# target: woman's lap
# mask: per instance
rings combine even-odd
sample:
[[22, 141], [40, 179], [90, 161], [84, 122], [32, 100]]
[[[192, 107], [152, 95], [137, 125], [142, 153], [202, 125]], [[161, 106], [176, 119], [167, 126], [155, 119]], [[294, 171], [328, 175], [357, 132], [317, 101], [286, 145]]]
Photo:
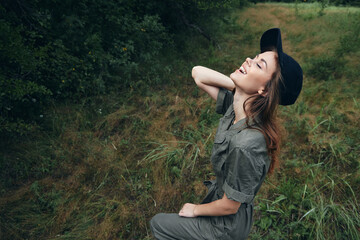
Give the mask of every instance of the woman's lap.
[[159, 213], [152, 218], [150, 222], [151, 229], [156, 239], [161, 240], [165, 240], [184, 239], [188, 240], [195, 239], [193, 240], [209, 239], [203, 236], [204, 232], [201, 228], [201, 218], [191, 218], [181, 217], [177, 214], [171, 213], [173, 214]]
[[161, 240], [202, 240], [206, 239], [209, 240], [213, 239], [220, 240], [224, 240], [233, 239], [242, 240], [246, 239], [250, 231], [253, 219], [252, 217], [253, 209], [253, 204], [242, 204], [237, 214], [220, 217], [200, 216], [201, 217], [191, 218], [181, 217], [175, 213], [160, 213], [156, 215], [151, 219], [150, 224], [151, 229], [156, 239]]

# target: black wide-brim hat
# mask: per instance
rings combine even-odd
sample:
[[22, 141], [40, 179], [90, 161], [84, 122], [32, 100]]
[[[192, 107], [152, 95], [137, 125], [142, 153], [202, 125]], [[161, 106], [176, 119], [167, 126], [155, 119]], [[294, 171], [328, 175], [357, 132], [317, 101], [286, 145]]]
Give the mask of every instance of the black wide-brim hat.
[[261, 53], [268, 51], [271, 51], [275, 48], [277, 52], [281, 70], [282, 80], [280, 84], [280, 105], [289, 105], [294, 104], [301, 91], [303, 80], [303, 73], [301, 68], [299, 64], [290, 56], [283, 52], [282, 46], [281, 33], [279, 28], [273, 28], [264, 32], [262, 36], [260, 41], [260, 45]]

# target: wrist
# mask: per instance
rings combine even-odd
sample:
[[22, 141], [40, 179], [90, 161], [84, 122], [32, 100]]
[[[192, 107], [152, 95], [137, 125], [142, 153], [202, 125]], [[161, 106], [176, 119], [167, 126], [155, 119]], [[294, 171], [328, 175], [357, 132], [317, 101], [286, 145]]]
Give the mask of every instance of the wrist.
[[197, 217], [198, 215], [197, 209], [198, 205], [195, 205], [193, 209], [193, 213], [194, 217]]

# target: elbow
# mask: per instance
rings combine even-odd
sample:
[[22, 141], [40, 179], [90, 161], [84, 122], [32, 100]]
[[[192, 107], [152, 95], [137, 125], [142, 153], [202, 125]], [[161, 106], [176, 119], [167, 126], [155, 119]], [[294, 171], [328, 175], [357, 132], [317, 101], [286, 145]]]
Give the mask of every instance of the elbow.
[[235, 207], [231, 208], [230, 212], [231, 211], [230, 215], [231, 214], [236, 214], [238, 212], [239, 208], [240, 207]]
[[236, 214], [238, 211], [239, 207], [230, 207], [225, 210], [229, 215], [234, 214]]
[[192, 76], [195, 80], [197, 74], [198, 68], [198, 66], [194, 66], [192, 69]]
[[229, 204], [229, 202], [225, 203], [220, 200], [218, 203], [217, 201], [218, 207], [222, 209], [221, 211], [224, 215], [228, 215], [235, 214], [237, 213], [239, 208], [241, 204], [242, 203], [235, 203], [235, 204], [233, 203]]
[[196, 66], [192, 68], [192, 77], [197, 85], [201, 84], [201, 83], [198, 76], [199, 76], [199, 70], [200, 66]]

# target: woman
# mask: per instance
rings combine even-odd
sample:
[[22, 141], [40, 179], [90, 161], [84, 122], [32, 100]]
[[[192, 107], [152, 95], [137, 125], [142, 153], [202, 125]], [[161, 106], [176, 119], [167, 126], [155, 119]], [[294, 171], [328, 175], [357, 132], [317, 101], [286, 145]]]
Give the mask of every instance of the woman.
[[276, 110], [278, 104], [289, 105], [295, 102], [302, 88], [302, 69], [296, 61], [282, 51], [282, 46], [280, 29], [274, 28], [267, 31], [262, 35], [260, 43], [261, 53], [254, 58], [247, 58], [240, 68], [234, 72], [228, 77], [220, 73], [204, 67], [197, 66], [192, 69], [192, 76], [198, 86], [216, 100], [216, 112], [225, 115], [221, 118], [215, 137], [211, 160], [216, 176], [216, 180], [203, 182], [209, 190], [207, 195], [201, 204], [185, 203], [178, 214], [157, 214], [150, 222], [153, 233], [156, 239], [246, 239], [250, 231], [253, 219], [253, 201], [265, 177], [267, 172], [272, 172], [277, 162], [280, 139], [279, 131], [276, 121]]

